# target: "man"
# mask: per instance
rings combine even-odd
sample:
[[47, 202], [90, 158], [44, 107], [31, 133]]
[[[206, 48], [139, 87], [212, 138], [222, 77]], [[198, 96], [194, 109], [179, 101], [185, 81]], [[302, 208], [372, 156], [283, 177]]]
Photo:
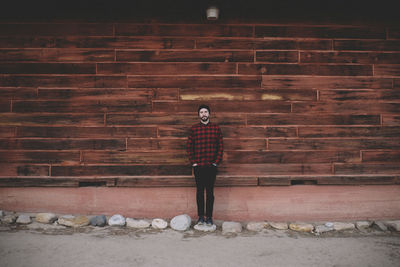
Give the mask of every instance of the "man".
[[[197, 190], [196, 195], [198, 214], [198, 224], [202, 224], [213, 225], [212, 214], [213, 216], [214, 194], [214, 185], [216, 177], [218, 164], [222, 161], [223, 153], [223, 138], [222, 133], [218, 125], [210, 122], [210, 108], [206, 105], [201, 105], [198, 109], [198, 115], [201, 121], [191, 127], [187, 143], [187, 150], [190, 162], [193, 166]], [[204, 188], [206, 191], [206, 220], [204, 220]]]

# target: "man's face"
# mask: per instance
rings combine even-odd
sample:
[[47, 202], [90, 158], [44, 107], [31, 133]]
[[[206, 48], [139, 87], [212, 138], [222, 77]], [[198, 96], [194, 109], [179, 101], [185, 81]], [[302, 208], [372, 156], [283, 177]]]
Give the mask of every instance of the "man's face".
[[208, 121], [209, 117], [209, 112], [206, 108], [202, 108], [201, 110], [200, 108], [199, 115], [200, 119], [204, 122]]

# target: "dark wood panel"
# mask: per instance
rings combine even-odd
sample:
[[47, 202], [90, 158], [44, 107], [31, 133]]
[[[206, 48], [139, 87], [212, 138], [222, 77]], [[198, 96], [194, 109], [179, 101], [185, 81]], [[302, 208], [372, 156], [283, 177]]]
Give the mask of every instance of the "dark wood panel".
[[315, 113], [321, 114], [324, 113], [337, 113], [344, 114], [348, 113], [353, 114], [368, 114], [391, 113], [400, 113], [400, 103], [389, 103], [365, 102], [353, 101], [345, 102], [325, 102], [319, 101], [317, 102], [312, 102], [304, 103], [298, 102], [292, 104], [292, 112], [297, 113], [308, 113], [306, 114]]
[[[185, 63], [179, 62], [181, 63], [97, 63], [97, 73], [102, 74], [119, 74], [142, 75], [162, 75], [177, 74], [181, 75], [190, 74], [236, 74], [236, 64], [232, 63]], [[0, 72], [1, 70], [1, 64], [0, 66]]]
[[[21, 163], [57, 163], [70, 164], [75, 163], [75, 164], [79, 163], [80, 159], [80, 151], [75, 152], [55, 151], [17, 151], [9, 150], [7, 151], [0, 151], [0, 162]], [[3, 144], [2, 140], [0, 140], [0, 146], [4, 145]]]
[[374, 75], [379, 76], [400, 76], [400, 61], [398, 58], [397, 63], [398, 65], [375, 65], [374, 68]]
[[253, 26], [235, 26], [221, 25], [213, 24], [215, 25], [187, 24], [164, 25], [148, 24], [117, 23], [115, 26], [115, 35], [134, 36], [205, 36], [228, 37], [252, 37], [253, 33]]
[[350, 151], [369, 149], [400, 149], [400, 137], [394, 138], [383, 139], [379, 138], [373, 139], [355, 139], [351, 138], [345, 139], [346, 138], [335, 139], [269, 139], [268, 144], [268, 148], [271, 150], [313, 150], [311, 151], [320, 150], [347, 150], [345, 151], [352, 150]]
[[238, 72], [239, 74], [252, 75], [261, 75], [259, 74], [268, 75], [308, 75], [331, 76], [373, 76], [372, 65], [334, 65], [312, 64], [261, 64], [239, 63]]
[[348, 151], [344, 152], [338, 151], [226, 151], [227, 158], [227, 162], [236, 164], [249, 163], [321, 163], [344, 162], [360, 162], [360, 151]]
[[[189, 88], [198, 87], [196, 88], [211, 87], [215, 88], [218, 87], [232, 88], [245, 87], [260, 87], [261, 83], [261, 76], [169, 76], [128, 76], [128, 87], [167, 88]], [[0, 80], [0, 86], [1, 84], [1, 78]]]
[[394, 27], [389, 27], [387, 31], [388, 31], [388, 39], [400, 39], [400, 28], [397, 26], [392, 26]]
[[57, 177], [59, 178], [39, 177], [31, 177], [27, 178], [21, 177], [16, 178], [12, 177], [8, 178], [9, 177], [1, 177], [0, 180], [0, 187], [78, 187], [79, 183], [77, 179], [69, 178], [65, 178]]
[[263, 127], [238, 127], [224, 126], [220, 128], [222, 132], [224, 137], [231, 138], [266, 138], [267, 136], [266, 129]]
[[62, 23], [51, 23], [47, 22], [45, 23], [4, 23], [0, 24], [0, 35], [5, 36], [63, 36], [67, 35], [84, 36], [113, 36], [113, 23], [78, 23], [74, 22]]
[[179, 88], [155, 88], [157, 89], [153, 89], [153, 99], [156, 100], [178, 100], [179, 96]]
[[256, 39], [254, 42], [254, 48], [258, 50], [266, 49], [281, 50], [331, 50], [333, 46], [332, 40], [310, 39], [290, 39], [285, 39]]
[[336, 176], [326, 176], [318, 177], [317, 181], [319, 185], [388, 185], [395, 184], [396, 178], [396, 176], [379, 176], [375, 175], [371, 176], [370, 175], [366, 176], [359, 176], [355, 175], [347, 176], [340, 176], [334, 175]]
[[258, 184], [258, 178], [253, 176], [245, 177], [247, 176], [217, 176], [215, 183], [215, 186], [220, 187], [240, 186], [257, 186]]
[[266, 175], [288, 175], [295, 174], [299, 175], [304, 174], [331, 174], [331, 164], [285, 164], [273, 163], [271, 164], [223, 164], [219, 167], [218, 172], [221, 175], [230, 175], [234, 176], [239, 175], [255, 175], [259, 176]]
[[161, 151], [147, 152], [132, 152], [128, 151], [124, 152], [102, 151], [90, 151], [86, 152], [83, 152], [83, 163], [108, 163], [125, 164], [125, 163], [134, 164], [189, 164], [189, 161], [186, 152], [165, 152]]
[[107, 149], [112, 150], [125, 150], [126, 146], [125, 139], [62, 139], [50, 139], [46, 138], [40, 139], [37, 138], [33, 139], [12, 139], [0, 139], [0, 149], [7, 149], [12, 150], [16, 149], [25, 150], [83, 150], [103, 150]]
[[319, 51], [308, 51], [302, 52], [301, 50], [300, 55], [300, 62], [305, 63], [344, 63], [367, 64], [399, 64], [400, 60], [400, 53], [382, 52], [351, 52], [339, 51], [335, 52]]
[[366, 163], [356, 164], [352, 164], [342, 163], [344, 164], [335, 163], [334, 166], [334, 173], [337, 174], [359, 175], [362, 174], [394, 174], [398, 175], [400, 172], [400, 164], [396, 163], [380, 163], [370, 164]]
[[381, 101], [392, 102], [400, 100], [400, 90], [374, 90], [373, 91], [369, 90], [368, 91], [362, 90], [321, 90], [319, 93], [319, 100], [324, 101], [353, 101], [351, 100], [358, 101]]
[[281, 175], [283, 176], [277, 176], [259, 177], [258, 180], [258, 185], [263, 186], [286, 186], [290, 185], [290, 176], [285, 176]]
[[194, 187], [195, 183], [194, 178], [190, 176], [162, 177], [153, 177], [122, 177], [116, 179], [116, 186], [119, 187]]
[[35, 88], [31, 88], [11, 87], [0, 87], [0, 98], [3, 99], [31, 99], [36, 97], [37, 95], [37, 89]]
[[13, 102], [13, 112], [26, 113], [40, 112], [57, 113], [90, 113], [113, 112], [129, 112], [133, 113], [140, 112], [151, 112], [152, 108], [151, 102], [146, 101], [128, 100], [130, 99], [115, 100], [52, 100], [40, 101], [18, 100]]
[[399, 163], [400, 161], [400, 151], [392, 151], [388, 150], [390, 151], [363, 151], [362, 154], [362, 161], [365, 162], [395, 162]]
[[400, 115], [395, 115], [383, 114], [382, 119], [383, 125], [389, 125], [400, 126]]
[[192, 169], [189, 164], [185, 165], [162, 165], [156, 164], [158, 165], [104, 165], [76, 166], [52, 166], [51, 175], [54, 176], [94, 176], [98, 177], [105, 176], [128, 176], [126, 175], [138, 176], [155, 175], [153, 176], [166, 175], [191, 175]]
[[48, 137], [57, 138], [97, 138], [112, 137], [116, 138], [123, 137], [141, 137], [152, 138], [157, 137], [157, 127], [83, 127], [71, 126], [55, 127], [51, 127], [43, 126], [45, 127], [27, 126], [18, 126], [16, 132], [16, 137], [41, 137], [50, 138]]
[[394, 79], [393, 80], [393, 88], [397, 88], [396, 89], [400, 88], [400, 79], [396, 78]]
[[[198, 51], [194, 50], [184, 51], [146, 51], [124, 50], [116, 50], [116, 60], [119, 61], [144, 62], [254, 62], [254, 51]], [[0, 55], [1, 57], [1, 50]]]
[[11, 101], [9, 100], [0, 100], [0, 112], [9, 112], [13, 111], [11, 109]]
[[[262, 150], [266, 150], [266, 140], [264, 139], [239, 139], [225, 138], [224, 141], [224, 150], [258, 150], [258, 151]], [[247, 138], [250, 136], [243, 136], [243, 138]]]
[[291, 127], [266, 127], [266, 131], [267, 137], [297, 137], [297, 128]]
[[38, 125], [51, 126], [65, 125], [82, 126], [104, 126], [104, 114], [43, 114], [39, 113], [37, 114], [33, 113], [29, 114], [3, 113], [0, 117], [0, 125], [30, 126]]
[[0, 49], [0, 61], [9, 61], [40, 62], [99, 62], [114, 61], [115, 52], [112, 50], [104, 50], [95, 49], [97, 50], [81, 49]]
[[314, 38], [341, 38], [364, 39], [385, 39], [386, 36], [384, 28], [372, 27], [359, 27], [337, 26], [261, 26], [255, 25], [255, 33], [256, 37], [291, 37]]
[[[220, 101], [216, 100], [214, 101], [207, 101], [210, 107], [212, 107], [213, 112], [232, 112], [249, 113], [253, 112], [262, 113], [268, 113], [272, 112], [281, 113], [291, 113], [291, 104], [287, 102], [281, 101], [226, 101], [224, 100]], [[158, 112], [192, 112], [194, 108], [200, 106], [202, 103], [202, 101], [192, 101], [162, 102], [156, 101], [158, 102], [153, 102], [153, 111]]]
[[0, 176], [49, 176], [49, 166], [45, 165], [36, 165], [18, 164], [4, 163], [0, 163]]
[[322, 114], [318, 116], [313, 115], [309, 114], [272, 114], [268, 115], [252, 114], [248, 114], [247, 117], [247, 123], [250, 125], [380, 125], [380, 115], [342, 115]]
[[317, 100], [317, 91], [315, 90], [300, 89], [296, 90], [290, 89], [270, 89], [248, 88], [232, 88], [234, 89], [228, 88], [200, 88], [202, 89], [194, 88], [182, 88], [179, 95], [181, 100], [201, 100], [205, 101], [212, 100], [235, 100], [239, 101], [250, 100], [292, 100], [296, 101], [307, 100]]
[[55, 42], [54, 38], [48, 37], [41, 37], [37, 36], [33, 38], [31, 37], [19, 37], [13, 36], [13, 38], [1, 36], [0, 34], [0, 48], [50, 48], [55, 47]]
[[[161, 125], [159, 126], [158, 127], [158, 135], [161, 137], [187, 137], [189, 134], [189, 127], [176, 126], [170, 125]], [[194, 121], [191, 122], [194, 123]]]
[[250, 50], [254, 49], [254, 43], [255, 43], [254, 39], [217, 39], [207, 38], [204, 38], [200, 39], [196, 39], [196, 48], [199, 49], [237, 49]]
[[278, 62], [293, 63], [297, 63], [299, 59], [298, 56], [299, 53], [296, 51], [256, 51], [256, 62]]
[[311, 138], [341, 137], [400, 137], [400, 127], [392, 126], [394, 127], [388, 126], [379, 126], [377, 127], [299, 127], [299, 137]]
[[110, 100], [114, 99], [117, 100], [132, 100], [149, 101], [152, 99], [154, 92], [150, 89], [125, 89], [117, 88], [113, 89], [109, 88], [87, 88], [65, 89], [50, 88], [46, 89], [38, 89], [38, 99], [64, 99], [85, 100], [87, 99], [94, 100], [92, 99], [105, 100], [105, 99]]
[[16, 128], [14, 127], [0, 127], [0, 136], [1, 138], [14, 137], [16, 130]]
[[389, 89], [393, 88], [393, 80], [389, 78], [358, 77], [309, 77], [287, 76], [283, 77], [263, 75], [262, 78], [262, 87], [270, 89], [276, 89], [280, 88], [285, 89]]
[[365, 51], [400, 51], [400, 40], [334, 40], [334, 49], [337, 50], [344, 50]]

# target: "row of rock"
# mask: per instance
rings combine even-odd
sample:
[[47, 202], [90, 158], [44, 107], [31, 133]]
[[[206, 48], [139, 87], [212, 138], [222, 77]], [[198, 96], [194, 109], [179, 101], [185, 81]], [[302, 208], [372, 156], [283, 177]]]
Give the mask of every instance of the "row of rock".
[[[176, 216], [168, 223], [165, 219], [157, 218], [152, 220], [127, 218], [119, 214], [114, 215], [108, 218], [104, 215], [94, 216], [90, 217], [86, 216], [78, 216], [68, 215], [58, 216], [53, 213], [39, 213], [32, 217], [35, 217], [36, 222], [47, 224], [55, 224], [70, 227], [81, 227], [89, 225], [102, 227], [107, 225], [114, 226], [124, 226], [139, 229], [151, 228], [158, 229], [166, 229], [169, 224], [171, 228], [178, 231], [185, 231], [190, 229], [192, 223], [190, 215], [185, 214]], [[287, 223], [283, 222], [250, 222], [246, 224], [246, 229], [250, 231], [261, 231], [268, 227], [279, 230], [291, 230], [301, 232], [308, 232], [318, 234], [331, 231], [340, 231], [357, 229], [362, 231], [370, 228], [373, 224], [383, 231], [391, 230], [396, 231], [400, 231], [400, 220], [395, 221], [359, 221], [355, 223], [335, 222], [328, 222], [319, 224], [315, 224], [300, 222]], [[31, 216], [26, 214], [17, 215], [13, 213], [5, 215], [3, 211], [0, 211], [0, 218], [2, 223], [11, 224], [15, 223], [20, 224], [30, 224], [32, 221]], [[222, 233], [241, 233], [243, 228], [242, 223], [226, 221], [222, 223]], [[195, 224], [194, 229], [207, 232], [212, 232], [216, 230], [216, 225], [199, 225]]]

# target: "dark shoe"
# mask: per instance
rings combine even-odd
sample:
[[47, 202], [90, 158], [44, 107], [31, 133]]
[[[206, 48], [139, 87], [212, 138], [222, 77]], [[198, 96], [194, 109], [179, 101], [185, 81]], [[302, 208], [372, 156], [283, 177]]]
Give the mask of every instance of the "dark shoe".
[[213, 225], [213, 221], [211, 217], [207, 217], [206, 220], [206, 224], [209, 226]]
[[198, 225], [203, 225], [205, 222], [203, 217], [199, 217], [198, 221], [197, 222]]

